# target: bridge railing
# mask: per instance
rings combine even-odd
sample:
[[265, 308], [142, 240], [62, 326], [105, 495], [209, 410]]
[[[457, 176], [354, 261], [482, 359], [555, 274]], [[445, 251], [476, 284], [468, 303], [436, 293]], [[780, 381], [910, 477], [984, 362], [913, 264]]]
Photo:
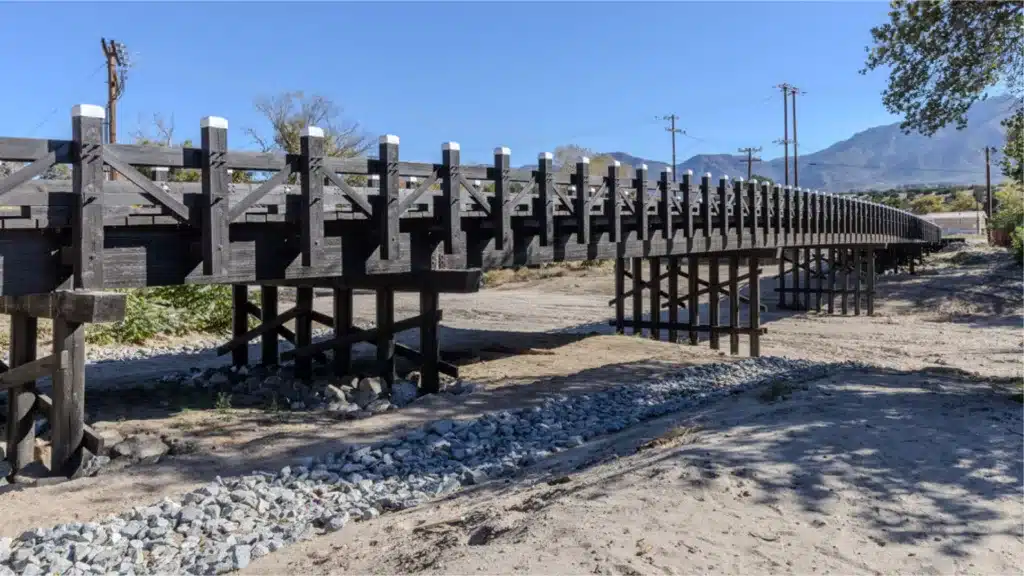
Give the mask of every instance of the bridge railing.
[[[233, 281], [256, 276], [258, 254], [235, 257], [236, 244], [249, 237], [242, 230], [266, 223], [287, 226], [273, 233], [298, 236], [294, 263], [266, 265], [291, 278], [297, 265], [303, 276], [348, 273], [339, 238], [358, 234], [363, 245], [355, 250], [383, 265], [357, 265], [357, 272], [401, 271], [416, 267], [409, 259], [411, 234], [436, 244], [444, 265], [486, 267], [535, 263], [548, 260], [740, 249], [794, 245], [932, 243], [941, 237], [939, 227], [908, 212], [843, 196], [758, 182], [684, 174], [675, 183], [669, 170], [652, 176], [645, 166], [610, 165], [601, 174], [591, 170], [589, 159], [581, 158], [571, 167], [555, 167], [551, 152], [538, 154], [536, 167], [512, 169], [510, 149], [497, 147], [490, 165], [463, 165], [458, 143], [443, 143], [438, 163], [400, 161], [398, 136], [381, 136], [376, 158], [325, 158], [323, 130], [312, 126], [303, 131], [301, 154], [276, 154], [228, 149], [228, 121], [212, 116], [201, 120], [201, 147], [186, 148], [102, 143], [103, 108], [85, 105], [73, 108], [73, 140], [0, 138], [0, 159], [28, 164], [0, 180], [0, 236], [25, 229], [42, 230], [52, 240], [61, 238], [62, 263], [72, 266], [75, 287], [91, 288], [199, 281]], [[112, 268], [139, 265], [138, 258], [105, 254], [127, 234], [140, 244], [147, 230], [164, 235], [168, 229], [178, 230], [185, 252], [196, 251], [201, 270], [185, 269], [154, 278], [125, 275]], [[72, 179], [40, 179], [59, 164], [71, 164]], [[10, 287], [7, 273], [0, 294], [30, 289]], [[237, 171], [256, 175], [256, 181], [238, 181]], [[117, 181], [106, 178], [108, 170], [119, 174]]]

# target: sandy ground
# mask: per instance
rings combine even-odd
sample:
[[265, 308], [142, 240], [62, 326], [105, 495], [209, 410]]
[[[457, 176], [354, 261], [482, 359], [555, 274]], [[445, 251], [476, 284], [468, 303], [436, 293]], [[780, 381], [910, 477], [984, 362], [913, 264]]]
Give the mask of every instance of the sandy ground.
[[[810, 383], [768, 403], [759, 391], [722, 402], [700, 413], [679, 414], [569, 452], [526, 476], [359, 525], [278, 552], [249, 566], [254, 573], [692, 573], [840, 572], [845, 573], [1018, 573], [1024, 564], [1021, 404], [1010, 398], [1022, 377], [1022, 272], [999, 253], [976, 249], [968, 253], [937, 255], [919, 274], [880, 277], [876, 317], [847, 317], [775, 311], [770, 281], [765, 283], [763, 354], [824, 361], [859, 360], [876, 368]], [[198, 439], [200, 452], [75, 482], [0, 492], [0, 536], [72, 519], [87, 520], [185, 491], [213, 477], [279, 467], [295, 457], [328, 451], [339, 441], [365, 442], [438, 417], [468, 417], [495, 409], [524, 405], [555, 392], [588, 390], [643, 378], [683, 364], [730, 360], [704, 343], [696, 347], [607, 334], [612, 280], [604, 270], [507, 286], [477, 294], [444, 297], [446, 349], [464, 349], [463, 377], [484, 384], [484, 390], [467, 396], [428, 398], [405, 410], [355, 422], [339, 422], [307, 414], [245, 410], [195, 410], [158, 391], [132, 403], [86, 402], [100, 411], [98, 428], [111, 427], [126, 433], [153, 429]], [[139, 360], [122, 367], [120, 379], [158, 373], [167, 366]], [[417, 313], [413, 295], [396, 301], [399, 316]], [[372, 320], [372, 301], [359, 298], [362, 319]], [[530, 354], [508, 355], [508, 350], [532, 350]], [[94, 374], [89, 386], [104, 387]]]

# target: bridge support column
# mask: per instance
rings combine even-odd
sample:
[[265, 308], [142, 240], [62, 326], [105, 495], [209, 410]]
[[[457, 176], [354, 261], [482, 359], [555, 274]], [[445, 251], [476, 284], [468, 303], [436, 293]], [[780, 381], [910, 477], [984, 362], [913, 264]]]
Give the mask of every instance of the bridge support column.
[[652, 340], [660, 341], [661, 333], [661, 282], [662, 278], [660, 257], [651, 257], [649, 261], [650, 274], [648, 284], [650, 303], [650, 312], [649, 316], [650, 326], [650, 331], [649, 335]]
[[[720, 342], [718, 329], [720, 325], [721, 292], [719, 281], [719, 259], [715, 256], [711, 256], [708, 261], [709, 271], [709, 289], [708, 293], [709, 299], [708, 311], [709, 325], [711, 331], [709, 337], [711, 349], [716, 350], [720, 349]], [[732, 324], [731, 318], [729, 323]]]
[[867, 291], [867, 301], [866, 303], [868, 316], [874, 316], [875, 279], [876, 273], [875, 274], [876, 254], [874, 248], [868, 248], [866, 269]]
[[615, 313], [615, 333], [620, 335], [625, 333], [625, 281], [628, 274], [626, 270], [626, 258], [615, 258], [615, 295], [614, 299]]
[[829, 284], [827, 304], [827, 313], [831, 315], [835, 309], [835, 297], [837, 284], [838, 262], [838, 250], [831, 246], [828, 250], [828, 278]]
[[778, 287], [777, 309], [787, 309], [787, 289], [786, 272], [787, 268], [786, 263], [787, 257], [786, 259], [787, 249], [782, 249], [777, 253], [779, 254]]
[[[247, 309], [248, 301], [248, 286], [243, 284], [231, 285], [232, 293], [232, 338], [240, 336], [248, 331], [249, 310]], [[232, 350], [232, 365], [236, 367], [246, 366], [249, 361], [248, 346], [239, 346]]]
[[820, 314], [822, 307], [822, 301], [824, 281], [823, 258], [822, 248], [818, 247], [815, 250], [816, 276], [815, 310]]
[[[35, 380], [8, 388], [7, 425], [6, 433], [7, 449], [7, 459], [14, 474], [34, 460], [35, 434], [35, 415], [34, 408], [36, 396]], [[36, 360], [37, 348], [38, 323], [37, 318], [19, 313], [11, 315], [10, 350], [11, 369], [29, 364]], [[8, 367], [0, 366], [0, 373], [8, 371]]]
[[[261, 364], [265, 366], [277, 365], [279, 361], [278, 331], [269, 331], [261, 335]], [[274, 318], [278, 316], [278, 288], [275, 286], [264, 285], [260, 287], [261, 304], [260, 313], [260, 318]], [[241, 334], [234, 334], [235, 338]]]
[[679, 339], [678, 324], [679, 326], [679, 307], [680, 303], [678, 286], [680, 273], [679, 264], [679, 257], [673, 256], [668, 258], [668, 303], [669, 341], [673, 343], [678, 343]]
[[792, 262], [792, 279], [793, 287], [790, 293], [790, 303], [789, 308], [793, 310], [800, 310], [801, 280], [801, 276], [800, 257], [801, 253], [800, 249], [794, 249], [790, 251]]
[[748, 292], [749, 304], [749, 338], [750, 340], [749, 351], [751, 357], [760, 357], [760, 337], [761, 333], [760, 320], [761, 305], [760, 302], [760, 280], [759, 257], [756, 252], [751, 252], [749, 258], [749, 288]]
[[[353, 294], [351, 289], [340, 287], [332, 288], [333, 295], [333, 321], [334, 337], [339, 338], [345, 338], [351, 333], [353, 318]], [[352, 343], [347, 341], [340, 341], [333, 346], [333, 359], [332, 366], [334, 375], [340, 377], [350, 373], [352, 365]]]
[[639, 337], [643, 332], [643, 289], [644, 285], [642, 277], [643, 275], [643, 262], [642, 258], [632, 258], [632, 293], [633, 301], [632, 334]]
[[[730, 354], [735, 355], [739, 355], [739, 339], [737, 331], [739, 326], [739, 256], [735, 254], [729, 256], [730, 261], [729, 270], [729, 317]], [[717, 326], [711, 328], [716, 331]]]
[[[296, 288], [296, 303], [295, 308], [298, 313], [295, 319], [295, 345], [297, 349], [309, 346], [312, 342], [312, 318], [314, 294], [312, 286], [301, 285]], [[312, 356], [301, 356], [295, 358], [295, 377], [302, 379], [312, 379]]]

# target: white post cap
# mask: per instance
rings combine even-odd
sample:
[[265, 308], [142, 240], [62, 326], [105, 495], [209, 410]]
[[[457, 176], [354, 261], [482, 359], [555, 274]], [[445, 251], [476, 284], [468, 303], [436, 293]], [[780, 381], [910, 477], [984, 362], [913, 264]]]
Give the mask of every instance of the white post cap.
[[648, 170], [648, 168], [647, 164], [643, 163], [642, 163], [638, 165], [637, 164], [636, 169], [641, 170]]
[[590, 162], [590, 158], [586, 156], [581, 156], [579, 159], [579, 163], [585, 164], [589, 164]]
[[549, 152], [542, 152], [538, 154], [538, 159], [541, 160], [552, 160], [553, 158], [553, 153]]
[[502, 146], [495, 148], [494, 153], [496, 155], [507, 156], [511, 156], [511, 151], [509, 147]]
[[706, 172], [704, 175], [704, 177], [710, 179], [712, 176], [713, 175], [709, 172]]
[[307, 126], [300, 131], [300, 136], [303, 137], [324, 138], [325, 133], [323, 129], [319, 127], [313, 126]]
[[741, 176], [737, 178], [737, 182], [742, 184], [744, 182], [744, 178]]
[[[442, 151], [460, 151], [461, 148], [459, 142], [450, 141], [442, 144]], [[397, 136], [396, 139], [397, 144]]]
[[720, 178], [723, 180], [727, 181], [731, 178], [727, 175], [724, 175]]
[[228, 122], [225, 118], [214, 116], [208, 116], [201, 119], [201, 128], [228, 129]]
[[671, 174], [673, 171], [672, 167], [668, 166], [666, 166], [663, 170], [664, 173]]
[[613, 161], [613, 166], [615, 167], [619, 167], [621, 166], [621, 162], [617, 160]]
[[693, 171], [692, 169], [687, 169], [685, 173], [690, 176], [692, 176], [694, 172]]
[[169, 167], [162, 166], [158, 166], [156, 167], [152, 167], [152, 170], [156, 172], [167, 172], [169, 171]]
[[568, 188], [569, 191], [573, 191], [573, 193], [576, 189], [576, 186], [574, 185], [569, 185]]
[[82, 104], [76, 105], [72, 108], [72, 117], [85, 117], [103, 119], [106, 117], [105, 110], [102, 106], [87, 104]]
[[481, 181], [479, 179], [475, 179], [474, 182], [474, 186], [480, 187], [479, 186], [481, 185]]
[[227, 169], [227, 171], [226, 171], [228, 175], [232, 175], [234, 172], [234, 170], [232, 169]]
[[418, 181], [418, 177], [412, 176], [408, 178], [408, 181], [411, 183], [417, 183]]
[[379, 144], [399, 145], [400, 141], [399, 137], [396, 135], [386, 134], [379, 137]]

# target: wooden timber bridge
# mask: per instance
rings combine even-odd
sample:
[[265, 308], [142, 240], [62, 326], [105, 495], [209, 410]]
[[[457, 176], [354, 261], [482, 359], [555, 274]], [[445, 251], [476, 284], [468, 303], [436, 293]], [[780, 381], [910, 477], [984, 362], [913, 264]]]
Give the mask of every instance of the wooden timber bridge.
[[[440, 163], [412, 163], [399, 160], [399, 137], [381, 136], [377, 158], [325, 158], [323, 130], [311, 126], [302, 132], [300, 155], [229, 150], [226, 119], [209, 116], [201, 121], [201, 148], [174, 148], [102, 143], [104, 109], [82, 104], [72, 111], [72, 141], [0, 137], [0, 159], [28, 164], [0, 181], [0, 312], [12, 316], [10, 367], [0, 363], [0, 388], [9, 394], [7, 421], [8, 459], [15, 472], [33, 459], [35, 417], [46, 414], [52, 427], [52, 472], [75, 476], [83, 460], [83, 448], [98, 453], [103, 442], [84, 424], [86, 324], [122, 320], [126, 296], [111, 289], [188, 284], [234, 285], [234, 335], [219, 351], [246, 365], [249, 341], [261, 339], [262, 363], [294, 360], [296, 375], [308, 378], [314, 361], [330, 359], [337, 374], [349, 372], [354, 342], [374, 343], [380, 377], [394, 381], [396, 354], [420, 365], [422, 394], [438, 391], [440, 374], [457, 375], [457, 368], [440, 360], [439, 293], [478, 291], [483, 270], [573, 260], [616, 259], [614, 327], [676, 340], [685, 332], [693, 345], [704, 332], [716, 348], [721, 334], [729, 335], [731, 353], [738, 353], [740, 335], [749, 337], [751, 355], [759, 356], [761, 263], [778, 261], [780, 305], [797, 308], [825, 307], [831, 313], [836, 295], [845, 314], [850, 297], [858, 314], [863, 300], [872, 314], [875, 272], [908, 263], [941, 241], [938, 227], [907, 212], [846, 197], [759, 183], [683, 175], [677, 184], [668, 170], [652, 178], [645, 167], [610, 166], [604, 174], [591, 174], [589, 160], [581, 157], [572, 171], [555, 170], [551, 153], [539, 154], [537, 169], [513, 170], [509, 148], [496, 148], [492, 166], [462, 166], [458, 143], [443, 143]], [[376, 290], [376, 328], [364, 330], [352, 326], [352, 290]], [[419, 292], [421, 315], [397, 321], [394, 316], [395, 291]], [[53, 320], [53, 354], [36, 357], [37, 319]], [[334, 316], [313, 310], [313, 288], [333, 289]], [[231, 170], [273, 174], [265, 181], [249, 184], [232, 183]], [[167, 182], [167, 170], [199, 170], [200, 183]], [[56, 164], [72, 165], [72, 181], [38, 179]], [[420, 331], [420, 350], [395, 343], [395, 334], [412, 328]], [[279, 311], [278, 288], [296, 287], [295, 306]], [[334, 328], [334, 336], [321, 342], [312, 342], [313, 322]], [[729, 297], [729, 326], [719, 326], [719, 296]], [[36, 391], [36, 379], [52, 376], [53, 399]], [[712, 300], [705, 322], [700, 317], [698, 299], [704, 293]], [[260, 285], [260, 307], [247, 300], [250, 285]], [[292, 341], [296, 349], [278, 354], [279, 337]], [[741, 303], [748, 308], [747, 326], [739, 326]], [[645, 289], [653, 315], [643, 320]], [[710, 264], [707, 279], [700, 278], [698, 263]], [[250, 315], [262, 322], [255, 330], [247, 328]], [[626, 301], [632, 299], [632, 319], [625, 318]], [[740, 296], [740, 282], [748, 284], [747, 297]], [[719, 264], [728, 264], [724, 279], [719, 277]]]

